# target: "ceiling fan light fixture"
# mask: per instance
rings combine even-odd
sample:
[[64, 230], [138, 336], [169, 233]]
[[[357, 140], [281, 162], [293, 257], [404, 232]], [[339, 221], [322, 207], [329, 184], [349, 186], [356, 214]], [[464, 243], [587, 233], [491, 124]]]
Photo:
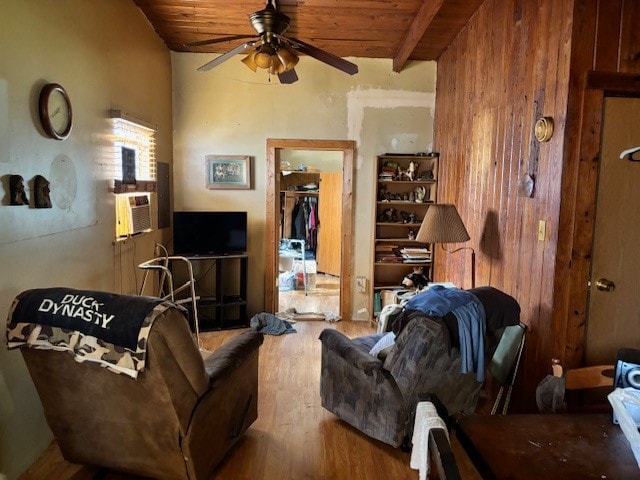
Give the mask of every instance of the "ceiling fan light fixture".
[[243, 59], [242, 62], [249, 68], [256, 73], [257, 69], [257, 65], [255, 59], [255, 57], [256, 51], [252, 52]]
[[279, 58], [275, 55], [273, 55], [272, 58], [272, 64], [269, 68], [269, 73], [273, 75], [283, 73], [285, 70], [285, 65], [282, 64]]
[[249, 16], [250, 21], [253, 27], [259, 35], [270, 32], [274, 32], [280, 35], [284, 34], [290, 24], [290, 18], [286, 15], [275, 8], [271, 0], [268, 0], [265, 9], [255, 12]]
[[[336, 55], [292, 37], [284, 37], [284, 33], [289, 27], [291, 20], [288, 16], [277, 10], [274, 4], [275, 0], [266, 0], [266, 5], [264, 9], [252, 13], [249, 17], [251, 23], [259, 36], [239, 45], [199, 67], [197, 71], [207, 71], [217, 66], [238, 54], [246, 52], [250, 47], [255, 49], [241, 61], [255, 73], [258, 68], [267, 70], [273, 74], [277, 74], [281, 84], [292, 84], [298, 80], [295, 68], [299, 61], [299, 55], [304, 54], [350, 75], [358, 74], [358, 66]], [[249, 35], [232, 35], [196, 42], [190, 45], [199, 46], [239, 39], [249, 38]]]
[[274, 53], [273, 48], [268, 45], [262, 45], [256, 53], [255, 52], [254, 59], [256, 64], [258, 68], [268, 69], [272, 64]]
[[284, 71], [290, 71], [296, 66], [299, 61], [299, 57], [289, 48], [285, 46], [283, 46], [278, 49], [277, 55], [279, 60], [284, 67]]

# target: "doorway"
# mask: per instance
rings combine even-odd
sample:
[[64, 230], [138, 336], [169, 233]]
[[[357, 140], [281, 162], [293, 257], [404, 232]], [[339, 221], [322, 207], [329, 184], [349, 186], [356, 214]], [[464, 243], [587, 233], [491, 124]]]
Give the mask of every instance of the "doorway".
[[[281, 272], [295, 274], [294, 285], [284, 285], [289, 291], [293, 290], [298, 296], [306, 292], [335, 294], [335, 300], [338, 306], [337, 316], [346, 320], [350, 319], [351, 300], [352, 216], [353, 164], [355, 141], [267, 139], [267, 204], [265, 282], [265, 309], [275, 312], [280, 310], [280, 281], [292, 278], [280, 276]], [[312, 207], [325, 212], [325, 218], [320, 213], [321, 225], [316, 236], [292, 232], [293, 207], [306, 208], [309, 213]], [[294, 159], [293, 151], [315, 153], [325, 153], [331, 166], [320, 168]], [[340, 159], [340, 167], [336, 168], [332, 158]], [[325, 311], [327, 306], [321, 299], [316, 299]], [[294, 242], [286, 242], [294, 236]], [[335, 212], [327, 217], [326, 212]]]
[[[602, 137], [596, 211], [594, 231], [586, 343], [586, 361], [588, 365], [613, 363], [618, 349], [623, 347], [640, 348], [640, 278], [637, 273], [640, 269], [640, 255], [636, 252], [640, 241], [640, 225], [637, 220], [640, 207], [640, 162], [620, 157], [621, 152], [640, 145], [640, 98], [606, 97], [604, 103]], [[640, 158], [637, 152], [633, 158]]]

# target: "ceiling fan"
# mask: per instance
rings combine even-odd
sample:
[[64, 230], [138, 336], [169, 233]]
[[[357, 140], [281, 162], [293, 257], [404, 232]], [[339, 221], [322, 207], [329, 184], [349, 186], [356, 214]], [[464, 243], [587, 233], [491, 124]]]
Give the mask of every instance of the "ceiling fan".
[[[333, 54], [294, 38], [282, 36], [290, 25], [290, 18], [275, 8], [271, 0], [267, 0], [266, 8], [252, 13], [249, 17], [251, 23], [259, 37], [245, 42], [198, 68], [198, 71], [207, 71], [219, 65], [235, 55], [249, 50], [249, 54], [241, 61], [255, 72], [259, 68], [268, 70], [270, 74], [277, 75], [281, 83], [286, 84], [294, 83], [298, 78], [294, 68], [299, 61], [297, 53], [306, 54], [324, 63], [351, 75], [358, 73], [358, 66]], [[233, 40], [250, 38], [250, 35], [234, 35], [196, 42], [187, 44], [187, 46], [200, 46]]]

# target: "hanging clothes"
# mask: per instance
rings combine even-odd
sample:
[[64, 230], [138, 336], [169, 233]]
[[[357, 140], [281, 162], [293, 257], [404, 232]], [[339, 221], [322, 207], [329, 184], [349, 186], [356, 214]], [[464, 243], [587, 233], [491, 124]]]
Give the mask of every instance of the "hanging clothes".
[[304, 203], [302, 197], [295, 205], [292, 214], [292, 227], [291, 238], [298, 239], [306, 241], [307, 236], [306, 233], [306, 223]]
[[[316, 197], [300, 197], [293, 207], [289, 216], [291, 225], [290, 235], [285, 238], [304, 240], [307, 247], [307, 252], [311, 252], [311, 258], [315, 257], [315, 253], [317, 249], [318, 210]], [[287, 233], [286, 227], [283, 233]]]
[[309, 197], [309, 211], [308, 226], [309, 236], [308, 241], [311, 250], [315, 253], [317, 248], [317, 233], [318, 221], [317, 202], [317, 198], [313, 197]]

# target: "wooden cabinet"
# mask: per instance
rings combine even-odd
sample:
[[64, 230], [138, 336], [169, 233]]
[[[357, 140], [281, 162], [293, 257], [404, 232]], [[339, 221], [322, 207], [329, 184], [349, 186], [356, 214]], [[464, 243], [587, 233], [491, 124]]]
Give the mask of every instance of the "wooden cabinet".
[[[377, 314], [381, 306], [381, 291], [387, 289], [401, 289], [403, 277], [413, 271], [414, 267], [422, 267], [424, 275], [432, 279], [432, 246], [414, 241], [429, 205], [435, 203], [438, 171], [438, 154], [412, 155], [379, 155], [376, 160], [375, 177], [375, 195], [372, 272], [372, 285], [373, 312]], [[403, 255], [403, 249], [425, 249], [423, 255]]]

